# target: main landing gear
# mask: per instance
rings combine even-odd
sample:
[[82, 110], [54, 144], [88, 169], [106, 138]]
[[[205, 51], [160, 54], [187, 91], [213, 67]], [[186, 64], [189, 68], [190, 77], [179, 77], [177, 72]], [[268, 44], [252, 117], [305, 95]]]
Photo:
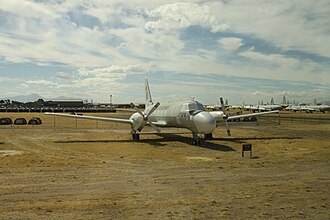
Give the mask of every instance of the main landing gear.
[[[193, 139], [192, 144], [196, 146], [200, 146], [202, 142], [202, 140], [198, 137], [197, 133], [192, 133], [193, 137]], [[140, 139], [140, 134], [136, 132], [132, 132], [132, 140], [135, 141], [139, 141]], [[204, 139], [207, 140], [213, 139], [212, 133], [209, 133], [204, 135]]]
[[[202, 140], [198, 137], [197, 133], [193, 133], [193, 139], [192, 144], [198, 146], [200, 146], [202, 142]], [[213, 137], [212, 133], [208, 133], [210, 134], [204, 134], [204, 140], [212, 140], [213, 138]]]
[[140, 139], [140, 135], [137, 133], [132, 133], [132, 140], [135, 141], [139, 141]]

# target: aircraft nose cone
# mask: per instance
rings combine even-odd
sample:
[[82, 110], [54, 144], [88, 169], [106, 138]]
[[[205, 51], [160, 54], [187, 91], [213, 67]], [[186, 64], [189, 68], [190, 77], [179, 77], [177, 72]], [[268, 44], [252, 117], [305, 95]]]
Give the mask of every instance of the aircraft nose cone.
[[211, 133], [215, 130], [216, 126], [216, 122], [215, 120], [209, 112], [201, 112], [194, 116], [194, 124], [198, 132], [199, 133], [203, 134], [207, 134]]

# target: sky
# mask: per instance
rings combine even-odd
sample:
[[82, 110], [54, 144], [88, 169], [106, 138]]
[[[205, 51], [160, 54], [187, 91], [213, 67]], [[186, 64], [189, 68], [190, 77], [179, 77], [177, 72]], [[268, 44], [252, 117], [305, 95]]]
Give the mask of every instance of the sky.
[[114, 103], [144, 102], [143, 78], [148, 77], [152, 95], [155, 101], [172, 101], [185, 100], [193, 98], [207, 104], [215, 104], [221, 96], [232, 104], [267, 102], [273, 97], [279, 104], [284, 94], [288, 100], [299, 102], [326, 101], [330, 101], [330, 0], [256, 0], [252, 1], [236, 0], [193, 0], [185, 1], [113, 0], [109, 1], [99, 0], [11, 0], [0, 3], [0, 98], [36, 93], [45, 98], [63, 97], [91, 100], [95, 102], [108, 102], [111, 93]]

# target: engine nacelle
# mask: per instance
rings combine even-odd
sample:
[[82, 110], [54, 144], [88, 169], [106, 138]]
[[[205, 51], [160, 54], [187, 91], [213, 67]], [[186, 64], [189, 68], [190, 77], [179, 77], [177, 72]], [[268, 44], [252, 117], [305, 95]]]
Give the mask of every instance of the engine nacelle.
[[197, 113], [193, 118], [194, 125], [197, 131], [197, 133], [203, 134], [207, 134], [211, 133], [215, 130], [216, 126], [216, 121], [212, 115], [208, 112], [204, 111], [200, 111], [202, 112]]
[[130, 118], [129, 119], [133, 121], [133, 124], [132, 129], [135, 131], [141, 131], [147, 122], [143, 119], [143, 116], [136, 112], [137, 113], [132, 114]]

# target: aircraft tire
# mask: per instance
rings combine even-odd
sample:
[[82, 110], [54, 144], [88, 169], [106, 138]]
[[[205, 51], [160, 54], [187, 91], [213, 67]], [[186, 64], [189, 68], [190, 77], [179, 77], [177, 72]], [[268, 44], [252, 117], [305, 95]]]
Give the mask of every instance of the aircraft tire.
[[201, 140], [197, 139], [199, 140], [193, 140], [192, 144], [196, 146], [200, 146], [201, 144]]
[[140, 139], [140, 135], [135, 133], [136, 134], [132, 134], [132, 137], [133, 141], [139, 141]]
[[208, 133], [210, 134], [205, 134], [204, 137], [205, 140], [212, 140], [213, 138], [213, 137], [212, 133]]

